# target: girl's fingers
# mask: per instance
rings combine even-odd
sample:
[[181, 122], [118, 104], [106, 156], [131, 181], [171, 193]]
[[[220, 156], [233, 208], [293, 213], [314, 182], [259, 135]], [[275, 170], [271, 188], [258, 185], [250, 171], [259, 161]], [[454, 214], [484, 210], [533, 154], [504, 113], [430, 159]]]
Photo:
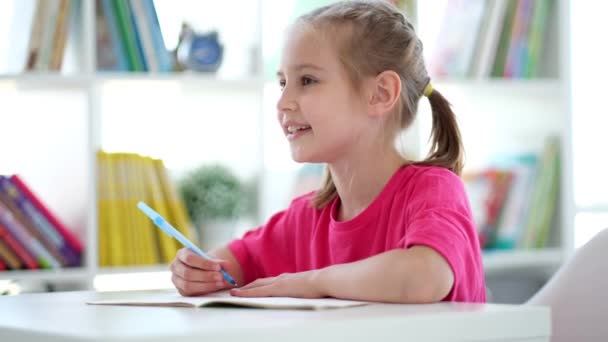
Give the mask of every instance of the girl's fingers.
[[273, 276], [268, 278], [264, 278], [258, 279], [246, 285], [247, 286], [240, 287], [240, 289], [245, 290], [267, 285], [271, 284], [274, 280]]
[[222, 282], [223, 278], [222, 274], [218, 271], [205, 271], [198, 268], [194, 268], [184, 263], [179, 260], [176, 260], [171, 264], [170, 269], [172, 273], [187, 281], [200, 282]]
[[270, 285], [265, 285], [246, 289], [244, 288], [235, 288], [230, 290], [230, 294], [234, 296], [241, 297], [269, 297], [273, 295], [274, 288], [272, 284], [268, 284]]
[[181, 248], [177, 253], [176, 259], [177, 258], [183, 263], [191, 267], [200, 269], [205, 270], [214, 271], [218, 271], [221, 269], [220, 262], [223, 262], [223, 260], [209, 260], [199, 256], [194, 253], [186, 248]]
[[180, 277], [174, 273], [171, 278], [172, 282], [180, 294], [184, 296], [192, 296], [201, 295], [216, 291], [222, 288], [223, 284], [222, 282], [197, 282], [187, 281]]

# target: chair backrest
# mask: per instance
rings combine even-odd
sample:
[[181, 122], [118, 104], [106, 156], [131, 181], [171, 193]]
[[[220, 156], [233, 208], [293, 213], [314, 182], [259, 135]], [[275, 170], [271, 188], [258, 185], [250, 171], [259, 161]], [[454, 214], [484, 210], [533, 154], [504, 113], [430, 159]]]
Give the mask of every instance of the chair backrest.
[[533, 305], [546, 305], [551, 307], [552, 315], [552, 342], [577, 341], [608, 341], [608, 229], [604, 229], [578, 250], [526, 304]]

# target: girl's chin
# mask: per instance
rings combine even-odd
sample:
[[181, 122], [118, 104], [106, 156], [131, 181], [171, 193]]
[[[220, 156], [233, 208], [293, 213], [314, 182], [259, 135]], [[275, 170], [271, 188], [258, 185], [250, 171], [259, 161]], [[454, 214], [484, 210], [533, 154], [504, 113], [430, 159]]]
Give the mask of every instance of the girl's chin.
[[318, 158], [314, 158], [313, 156], [300, 153], [299, 153], [292, 151], [292, 158], [295, 162], [300, 163], [319, 163], [324, 162]]

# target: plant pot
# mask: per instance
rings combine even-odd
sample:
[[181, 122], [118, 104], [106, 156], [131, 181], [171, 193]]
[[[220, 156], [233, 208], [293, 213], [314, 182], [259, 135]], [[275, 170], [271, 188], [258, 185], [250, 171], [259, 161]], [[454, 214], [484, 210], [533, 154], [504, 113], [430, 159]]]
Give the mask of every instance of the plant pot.
[[238, 223], [238, 219], [215, 219], [211, 220], [205, 220], [197, 224], [199, 245], [203, 251], [208, 251], [212, 249], [227, 245], [234, 237], [236, 228]]

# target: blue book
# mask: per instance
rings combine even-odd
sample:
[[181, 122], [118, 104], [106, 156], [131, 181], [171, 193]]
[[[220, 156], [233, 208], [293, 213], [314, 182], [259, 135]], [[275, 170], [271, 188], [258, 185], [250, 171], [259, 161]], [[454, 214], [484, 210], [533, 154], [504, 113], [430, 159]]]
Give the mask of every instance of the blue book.
[[154, 43], [155, 50], [161, 72], [171, 72], [173, 69], [173, 60], [170, 53], [166, 48], [162, 34], [162, 32], [154, 4], [154, 0], [142, 0], [145, 9], [147, 22], [150, 29], [152, 38]]
[[[100, 0], [101, 10], [101, 19], [105, 21], [109, 40], [111, 46], [105, 48], [109, 48], [112, 50], [113, 58], [113, 65], [100, 65], [98, 64], [101, 70], [124, 71], [129, 71], [128, 59], [120, 33], [118, 29], [118, 21], [112, 7], [111, 2], [113, 0]], [[97, 49], [102, 49], [103, 47], [98, 43]]]
[[136, 47], [136, 51], [143, 65], [143, 71], [149, 71], [148, 61], [145, 56], [143, 47], [142, 38], [137, 29], [136, 18], [134, 14], [133, 5], [131, 1], [128, 1], [126, 6], [123, 7], [128, 11], [128, 15], [130, 19], [130, 23], [134, 33], [135, 42]]

